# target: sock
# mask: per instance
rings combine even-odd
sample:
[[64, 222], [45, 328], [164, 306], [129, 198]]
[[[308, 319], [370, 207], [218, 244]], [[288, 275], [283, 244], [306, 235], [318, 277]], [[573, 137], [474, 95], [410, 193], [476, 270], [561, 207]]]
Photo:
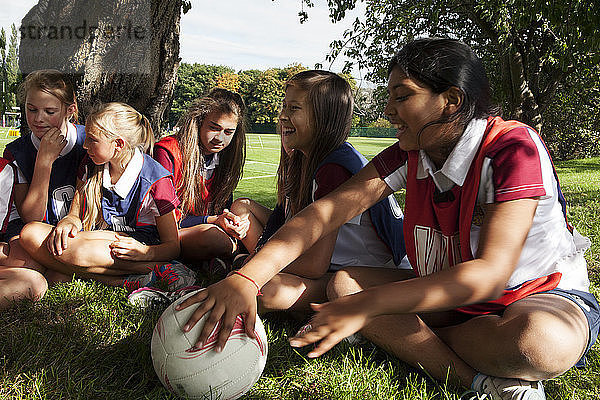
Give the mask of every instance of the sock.
[[479, 392], [481, 388], [481, 386], [483, 382], [488, 376], [484, 374], [480, 373], [476, 373], [478, 374], [473, 378], [473, 381], [471, 385], [471, 389], [475, 390], [475, 391]]

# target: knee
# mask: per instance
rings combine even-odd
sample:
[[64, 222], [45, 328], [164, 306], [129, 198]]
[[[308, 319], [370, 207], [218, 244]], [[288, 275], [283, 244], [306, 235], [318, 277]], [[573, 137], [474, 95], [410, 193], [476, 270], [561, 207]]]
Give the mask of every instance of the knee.
[[248, 198], [237, 198], [232, 204], [230, 208], [231, 212], [232, 212], [237, 215], [240, 216], [246, 215], [250, 213], [251, 204], [252, 200]]
[[48, 289], [48, 283], [42, 274], [34, 270], [25, 268], [19, 268], [16, 272], [17, 278], [16, 276], [15, 288], [17, 292], [21, 293], [23, 297], [32, 299], [33, 300], [38, 300], [42, 298]]
[[327, 295], [330, 301], [340, 297], [355, 293], [362, 290], [352, 276], [351, 272], [351, 268], [338, 270], [330, 280], [327, 286]]
[[[572, 367], [578, 360], [585, 345], [586, 334], [579, 334], [568, 324], [557, 318], [545, 318], [539, 315], [524, 314], [518, 318], [517, 325], [511, 328], [521, 332], [516, 341], [517, 350], [513, 355], [513, 359], [509, 362], [515, 370], [522, 370], [527, 378], [531, 380], [540, 380], [553, 378], [563, 373]], [[514, 332], [506, 334], [514, 337]]]
[[33, 251], [40, 246], [46, 238], [48, 234], [48, 225], [40, 222], [30, 222], [23, 227], [20, 233], [19, 242], [22, 247], [29, 252]]

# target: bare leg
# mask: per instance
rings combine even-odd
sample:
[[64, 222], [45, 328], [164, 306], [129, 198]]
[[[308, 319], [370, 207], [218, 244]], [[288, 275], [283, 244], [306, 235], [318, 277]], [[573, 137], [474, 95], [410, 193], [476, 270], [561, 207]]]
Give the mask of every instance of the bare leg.
[[42, 223], [29, 223], [22, 229], [20, 242], [24, 249], [38, 262], [48, 268], [66, 275], [77, 274], [88, 278], [92, 274], [98, 274], [116, 276], [122, 276], [133, 274], [146, 273], [153, 262], [131, 262], [113, 258], [109, 246], [115, 239], [115, 233], [108, 231], [87, 231], [79, 232], [76, 237], [69, 239], [67, 249], [59, 256], [52, 255], [47, 248], [47, 238], [53, 227]]
[[259, 313], [284, 310], [297, 311], [311, 314], [310, 303], [315, 302], [320, 303], [327, 300], [326, 293], [327, 284], [332, 276], [332, 273], [327, 273], [322, 277], [318, 279], [310, 279], [287, 273], [279, 273], [272, 278], [262, 289], [263, 296], [258, 297]]
[[179, 230], [179, 234], [181, 245], [181, 256], [184, 261], [196, 261], [208, 259], [215, 257], [231, 257], [238, 247], [236, 241], [232, 238], [218, 226], [213, 224], [202, 224], [185, 228]]
[[587, 345], [589, 333], [587, 321], [581, 309], [571, 301], [560, 296], [549, 294], [536, 294], [514, 303], [507, 308], [502, 316], [479, 316], [459, 325], [451, 326], [437, 330], [438, 335], [464, 359], [467, 363], [484, 374], [510, 378], [519, 378], [531, 381], [548, 379], [559, 375], [571, 368], [581, 357]]
[[[451, 381], [457, 379], [460, 384], [468, 388], [477, 372], [473, 369], [436, 335], [420, 317], [414, 314], [380, 316], [361, 331], [360, 333], [371, 341], [402, 360], [417, 368], [423, 368], [436, 379], [443, 381], [448, 377]], [[329, 298], [333, 299], [361, 291], [369, 287], [400, 280], [408, 279], [413, 276], [411, 272], [380, 268], [351, 267], [337, 272], [330, 282], [327, 293]], [[435, 319], [435, 315], [429, 315], [430, 319]]]
[[29, 298], [33, 300], [38, 300], [43, 297], [48, 287], [47, 283], [43, 276], [38, 272], [30, 269], [24, 268], [18, 266], [14, 267], [8, 267], [0, 266], [0, 309], [4, 309], [10, 305], [14, 301], [25, 298]]
[[255, 248], [272, 211], [272, 210], [248, 198], [239, 198], [231, 205], [231, 211], [235, 214], [243, 218], [249, 218], [250, 226], [245, 238], [241, 240], [248, 251], [252, 253]]

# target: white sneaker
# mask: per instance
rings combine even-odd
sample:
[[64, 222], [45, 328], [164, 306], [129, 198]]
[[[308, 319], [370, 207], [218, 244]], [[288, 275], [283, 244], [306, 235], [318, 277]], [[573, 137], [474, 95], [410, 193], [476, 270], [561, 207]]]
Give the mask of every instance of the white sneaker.
[[495, 400], [546, 400], [543, 386], [541, 381], [530, 382], [525, 380], [495, 377], [482, 374], [478, 374], [473, 381], [472, 388], [478, 393], [482, 395], [487, 395], [486, 399]]
[[135, 275], [131, 275], [126, 278], [123, 283], [123, 287], [130, 292], [146, 286], [155, 286], [161, 283], [167, 291], [174, 291], [185, 287], [194, 285], [196, 280], [196, 276], [195, 272], [177, 261], [161, 264], [157, 264], [151, 267], [149, 272], [145, 274]]
[[169, 305], [174, 301], [189, 293], [203, 288], [199, 286], [189, 286], [173, 291], [166, 291], [151, 287], [143, 287], [132, 292], [128, 297], [128, 302], [132, 305], [140, 307], [140, 308], [165, 307]]

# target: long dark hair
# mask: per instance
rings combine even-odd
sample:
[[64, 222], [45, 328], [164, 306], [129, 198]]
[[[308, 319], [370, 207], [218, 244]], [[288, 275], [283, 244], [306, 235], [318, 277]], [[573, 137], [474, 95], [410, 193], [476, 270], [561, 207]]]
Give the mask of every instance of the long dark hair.
[[485, 118], [500, 114], [500, 109], [492, 102], [490, 86], [484, 67], [481, 61], [469, 46], [457, 40], [445, 38], [422, 38], [410, 42], [401, 48], [390, 61], [388, 67], [388, 77], [395, 68], [399, 68], [406, 76], [419, 82], [436, 94], [442, 93], [452, 87], [456, 87], [462, 92], [463, 100], [458, 110], [452, 114], [427, 123], [421, 130], [419, 134], [427, 127], [431, 125], [455, 122], [462, 128], [458, 130], [459, 136], [472, 118]]
[[334, 150], [346, 141], [350, 131], [354, 101], [350, 86], [347, 81], [335, 73], [319, 70], [311, 70], [298, 73], [288, 80], [286, 84], [286, 89], [291, 85], [307, 92], [307, 100], [310, 118], [309, 125], [313, 133], [313, 138], [306, 156], [300, 151], [294, 150], [288, 154], [283, 148], [278, 173], [278, 202], [283, 203], [287, 195], [289, 202], [289, 210], [292, 216], [311, 202], [313, 176], [318, 166], [330, 152]]
[[[179, 144], [182, 155], [182, 179], [177, 184], [177, 191], [181, 191], [182, 211], [187, 214], [193, 211], [197, 214], [221, 213], [241, 178], [245, 159], [246, 146], [245, 131], [245, 105], [240, 95], [222, 88], [215, 88], [206, 96], [194, 101], [178, 122], [179, 131], [174, 135]], [[200, 129], [207, 115], [213, 112], [237, 115], [237, 126], [231, 142], [226, 148], [219, 152], [219, 167], [215, 169], [211, 184], [212, 188], [217, 190], [211, 190], [210, 206], [201, 198], [204, 191], [205, 183], [203, 179], [205, 165], [202, 144], [199, 138]]]

